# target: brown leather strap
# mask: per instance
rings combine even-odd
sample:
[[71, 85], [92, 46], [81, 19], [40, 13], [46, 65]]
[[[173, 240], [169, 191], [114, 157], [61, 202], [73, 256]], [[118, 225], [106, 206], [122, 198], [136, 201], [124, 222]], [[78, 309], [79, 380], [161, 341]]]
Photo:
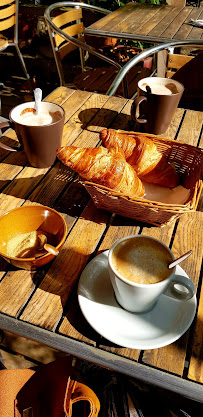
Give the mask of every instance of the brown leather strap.
[[41, 366], [35, 368], [35, 370], [27, 369], [5, 370], [0, 370], [0, 417], [60, 417], [65, 410], [66, 416], [71, 417], [73, 404], [76, 403], [75, 408], [80, 407], [82, 411], [80, 414], [75, 413], [74, 417], [78, 415], [85, 417], [85, 401], [90, 410], [89, 417], [97, 417], [100, 407], [99, 401], [95, 393], [85, 385], [70, 379], [69, 375], [73, 374], [72, 363], [71, 357], [61, 358], [54, 362]]
[[87, 401], [89, 404], [90, 408], [90, 412], [88, 417], [97, 417], [100, 409], [100, 404], [99, 400], [94, 392], [87, 386], [83, 384], [76, 381], [72, 381], [69, 377], [68, 380], [64, 402], [64, 410], [67, 417], [71, 417], [72, 416], [72, 412], [73, 404], [78, 402], [81, 401]]
[[35, 371], [30, 369], [17, 369], [13, 370], [1, 370], [0, 373], [0, 417], [14, 417], [14, 408], [16, 409], [17, 404], [15, 400], [18, 394], [21, 389], [30, 379], [35, 373]]

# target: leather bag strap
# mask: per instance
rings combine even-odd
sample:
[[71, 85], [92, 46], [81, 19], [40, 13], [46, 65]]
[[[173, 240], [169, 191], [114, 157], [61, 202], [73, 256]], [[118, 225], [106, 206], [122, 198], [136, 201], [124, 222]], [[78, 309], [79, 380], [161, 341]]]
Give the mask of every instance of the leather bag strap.
[[72, 415], [73, 410], [73, 405], [78, 402], [82, 401], [84, 402], [88, 402], [89, 404], [90, 411], [88, 417], [97, 417], [100, 409], [100, 404], [99, 400], [94, 392], [87, 386], [79, 382], [72, 380], [69, 376], [68, 380], [64, 402], [64, 410], [66, 417], [71, 417]]
[[[18, 394], [22, 388], [31, 378], [35, 373], [35, 371], [30, 369], [16, 369], [12, 370], [1, 370], [0, 373], [0, 416], [3, 417], [15, 417], [19, 416], [16, 398]], [[24, 409], [27, 409], [29, 406], [29, 399], [28, 402], [28, 406], [26, 400]], [[36, 417], [37, 415], [36, 411], [35, 413]], [[37, 404], [34, 406], [37, 407]]]
[[[69, 377], [72, 373], [72, 359], [67, 357], [45, 365], [37, 367], [33, 370], [29, 369], [1, 370], [0, 373], [0, 417], [59, 417], [63, 416], [72, 417], [72, 412], [74, 417], [80, 416], [87, 417], [89, 411], [89, 417], [97, 417], [100, 409], [100, 403], [95, 393], [86, 385], [75, 380], [76, 375]], [[82, 410], [78, 415], [77, 411], [78, 409]], [[75, 404], [75, 413], [73, 406]]]

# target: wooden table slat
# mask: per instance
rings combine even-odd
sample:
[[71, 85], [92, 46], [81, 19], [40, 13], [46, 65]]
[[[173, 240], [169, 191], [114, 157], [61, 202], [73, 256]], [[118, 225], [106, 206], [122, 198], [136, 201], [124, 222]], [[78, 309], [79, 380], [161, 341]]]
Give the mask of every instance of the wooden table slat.
[[[191, 31], [188, 37], [186, 38], [189, 39], [203, 39], [202, 34], [202, 28], [197, 27], [193, 26], [195, 27], [192, 27]], [[203, 9], [201, 8], [200, 7], [200, 12], [198, 16], [198, 19], [202, 20], [203, 18]]]
[[198, 7], [192, 9], [185, 22], [181, 26], [178, 30], [174, 37], [175, 40], [188, 39], [193, 28], [193, 26], [187, 23], [191, 20], [189, 19], [195, 19], [193, 20], [199, 19], [199, 17], [201, 14], [201, 9], [199, 9]]
[[[195, 248], [192, 243], [194, 240], [193, 236], [197, 236], [197, 241], [201, 241], [202, 237], [202, 231], [199, 226], [203, 221], [203, 213], [196, 212], [198, 213], [184, 214], [179, 220], [172, 247], [172, 251], [177, 258], [181, 253], [185, 253], [191, 249], [193, 250], [192, 257], [192, 262], [189, 258], [181, 264], [187, 274], [193, 281], [197, 288], [199, 279], [199, 272], [201, 268], [203, 249], [198, 244]], [[146, 363], [164, 370], [172, 372], [181, 376], [183, 374], [186, 355], [187, 350], [188, 334], [184, 335], [173, 344], [162, 348], [144, 352], [143, 359], [144, 363]]]
[[151, 7], [150, 8], [146, 6], [142, 5], [143, 6], [139, 8], [139, 12], [138, 14], [138, 9], [135, 8], [128, 16], [126, 19], [118, 23], [112, 27], [106, 28], [106, 30], [124, 33], [128, 33], [139, 34], [139, 31], [145, 23], [150, 22], [150, 19], [157, 15], [159, 11], [163, 8], [160, 5], [158, 9], [156, 5], [151, 5]]
[[181, 128], [178, 134], [177, 139], [179, 142], [189, 144], [193, 146], [197, 146], [199, 139], [201, 130], [202, 118], [202, 113], [197, 111], [198, 112], [193, 113], [192, 111], [188, 110], [186, 114], [184, 116], [182, 123]]
[[94, 251], [106, 227], [109, 216], [108, 212], [101, 212], [95, 208], [95, 204], [91, 201], [85, 209], [70, 233], [62, 249], [43, 280], [39, 287], [35, 292], [28, 305], [22, 313], [21, 319], [28, 321], [33, 324], [37, 324], [46, 328], [53, 329], [61, 316], [65, 304], [77, 282], [80, 275], [89, 258]]
[[[167, 15], [159, 20], [159, 21], [155, 28], [150, 31], [149, 36], [156, 37], [159, 39], [162, 38], [166, 38], [165, 34], [164, 34], [166, 30], [170, 31], [171, 26], [173, 27], [174, 20], [181, 15], [183, 11], [181, 8], [173, 7], [174, 8], [171, 7], [168, 11]], [[172, 38], [171, 34], [169, 34], [168, 38], [170, 39]]]
[[132, 13], [134, 9], [139, 8], [137, 7], [139, 6], [134, 3], [129, 3], [122, 8], [123, 9], [120, 8], [114, 11], [112, 17], [112, 13], [109, 14], [103, 18], [92, 24], [91, 27], [97, 29], [107, 30], [108, 32], [109, 26], [114, 27], [116, 26], [118, 22], [123, 21], [129, 17], [129, 12]]
[[151, 34], [152, 30], [156, 30], [157, 26], [163, 19], [166, 19], [169, 25], [169, 14], [171, 13], [171, 9], [169, 5], [168, 9], [167, 7], [164, 7], [158, 11], [160, 12], [153, 15], [155, 16], [151, 16], [149, 21], [148, 19], [142, 26], [143, 27], [138, 27], [137, 32], [137, 34], [142, 35], [146, 35]]
[[[174, 19], [170, 26], [171, 27], [166, 28], [162, 33], [161, 36], [165, 38], [175, 38], [175, 36], [178, 30], [178, 28], [182, 26], [185, 21], [186, 20], [187, 20], [190, 14], [191, 10], [189, 7], [184, 7], [186, 8], [182, 9], [180, 13]], [[183, 40], [184, 40], [184, 38], [180, 39]]]
[[191, 26], [185, 24], [189, 19], [201, 16], [202, 8], [194, 8], [190, 6], [185, 7], [178, 5], [158, 5], [134, 3], [129, 3], [123, 7], [122, 7], [89, 26], [84, 30], [88, 35], [92, 35], [110, 37], [116, 37], [120, 39], [131, 39], [152, 43], [150, 42], [158, 43], [167, 42], [173, 39], [181, 40], [188, 39], [200, 39], [201, 35], [199, 31], [195, 31]]
[[202, 286], [201, 290], [199, 302], [199, 306], [196, 319], [195, 322], [193, 338], [192, 344], [192, 348], [189, 366], [188, 374], [188, 378], [193, 381], [195, 381], [199, 383], [203, 383], [203, 288]]

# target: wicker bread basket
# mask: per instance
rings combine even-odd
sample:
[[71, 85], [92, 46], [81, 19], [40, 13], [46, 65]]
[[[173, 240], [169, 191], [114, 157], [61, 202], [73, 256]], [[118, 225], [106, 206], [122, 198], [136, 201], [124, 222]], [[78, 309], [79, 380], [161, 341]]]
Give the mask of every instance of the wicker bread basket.
[[188, 200], [183, 204], [167, 204], [148, 200], [144, 198], [131, 198], [128, 196], [112, 190], [106, 187], [87, 181], [84, 182], [85, 187], [91, 196], [97, 208], [106, 210], [129, 218], [136, 219], [140, 221], [158, 226], [163, 226], [170, 223], [178, 218], [183, 214], [196, 210], [203, 185], [201, 178], [203, 170], [203, 149], [198, 148], [193, 146], [168, 139], [160, 138], [153, 135], [147, 135], [156, 144], [157, 148], [166, 158], [170, 162], [174, 162], [177, 172], [181, 178], [181, 185], [190, 190], [190, 194]]

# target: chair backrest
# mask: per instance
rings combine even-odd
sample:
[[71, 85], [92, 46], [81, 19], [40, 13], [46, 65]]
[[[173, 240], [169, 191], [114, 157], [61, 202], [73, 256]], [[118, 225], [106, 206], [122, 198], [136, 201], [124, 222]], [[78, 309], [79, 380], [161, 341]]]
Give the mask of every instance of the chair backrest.
[[[75, 8], [71, 7], [66, 7], [66, 11], [64, 13], [64, 8], [57, 7], [58, 13], [59, 13], [56, 17], [52, 17], [52, 23], [54, 23], [58, 29], [63, 31], [70, 39], [78, 39], [84, 43], [84, 26], [82, 20], [82, 8], [80, 7]], [[64, 75], [61, 60], [71, 52], [79, 48], [82, 71], [84, 71], [85, 65], [84, 55], [84, 51], [75, 44], [67, 39], [65, 39], [58, 33], [48, 24], [48, 30], [56, 63], [58, 70], [61, 85], [64, 85], [65, 83]]]
[[87, 9], [94, 12], [98, 12], [104, 14], [112, 13], [105, 9], [85, 3], [75, 1], [73, 2], [65, 2], [55, 3], [47, 7], [44, 14], [55, 59], [57, 67], [61, 85], [65, 85], [63, 70], [61, 61], [66, 55], [75, 49], [79, 48], [80, 51], [81, 65], [83, 72], [85, 67], [84, 56], [84, 51], [94, 55], [112, 65], [117, 69], [120, 70], [121, 66], [120, 64], [102, 53], [94, 47], [85, 42], [84, 37], [84, 28], [82, 20], [82, 10]]
[[[82, 8], [75, 8], [62, 13], [52, 19], [53, 23], [59, 28], [63, 30], [63, 32], [72, 37], [78, 37], [82, 41], [84, 41], [84, 26], [82, 20]], [[78, 48], [77, 46], [70, 42], [66, 40], [58, 34], [52, 31], [52, 37], [54, 44], [56, 53], [61, 60], [69, 53], [74, 50]]]
[[17, 14], [17, 4], [16, 0], [1, 0], [0, 5], [1, 6], [0, 11], [0, 32], [10, 28], [16, 24]]
[[166, 71], [166, 78], [170, 78], [174, 75], [177, 70], [194, 58], [193, 56], [177, 54], [173, 54], [169, 53], [167, 58]]

